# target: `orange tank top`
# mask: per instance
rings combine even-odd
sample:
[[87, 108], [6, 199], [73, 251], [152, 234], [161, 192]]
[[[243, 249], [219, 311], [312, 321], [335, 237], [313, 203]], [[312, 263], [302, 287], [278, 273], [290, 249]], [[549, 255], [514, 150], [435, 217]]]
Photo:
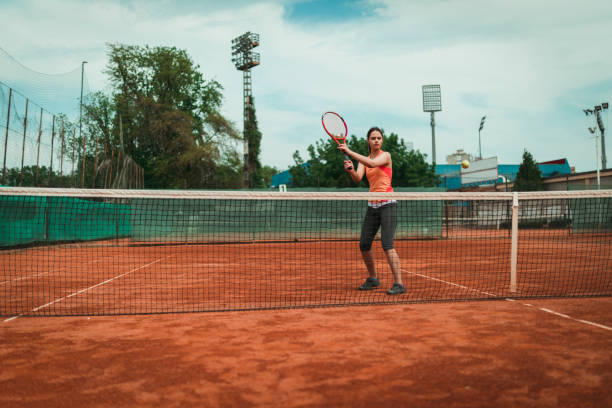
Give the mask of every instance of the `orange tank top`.
[[[380, 166], [372, 168], [367, 167], [365, 168], [366, 176], [370, 185], [370, 192], [393, 192], [393, 189], [391, 185], [392, 177], [392, 168], [385, 166]], [[382, 150], [379, 155], [383, 153]]]

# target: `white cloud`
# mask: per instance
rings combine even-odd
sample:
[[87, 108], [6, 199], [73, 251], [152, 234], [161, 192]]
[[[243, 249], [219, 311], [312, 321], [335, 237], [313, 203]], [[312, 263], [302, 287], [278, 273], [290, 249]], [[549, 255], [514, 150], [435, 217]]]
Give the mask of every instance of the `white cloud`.
[[0, 4], [3, 23], [1, 29], [2, 47], [31, 68], [46, 73], [68, 72], [85, 60], [90, 87], [96, 90], [105, 88], [106, 43], [169, 45], [187, 50], [207, 78], [216, 79], [225, 87], [224, 113], [241, 128], [242, 120], [242, 75], [231, 64], [230, 40], [248, 30], [261, 35], [261, 65], [252, 71], [253, 87], [260, 127], [263, 134], [261, 162], [283, 168], [292, 163], [291, 155], [297, 148], [305, 157], [307, 146], [324, 137], [319, 122], [321, 112], [336, 108], [346, 116], [351, 132], [361, 136], [370, 125], [377, 124], [414, 143], [415, 147], [429, 154], [431, 149], [429, 114], [422, 112], [421, 84], [441, 83], [443, 111], [437, 114], [437, 162], [460, 147], [476, 155], [478, 147], [477, 127], [481, 116], [488, 115], [483, 135], [483, 155], [498, 155], [502, 163], [519, 163], [524, 147], [539, 161], [565, 157], [581, 171], [594, 169], [594, 142], [589, 138], [581, 109], [612, 98], [612, 58], [607, 51], [612, 10], [607, 2], [590, 2], [587, 8], [572, 2], [533, 1], [495, 2], [481, 0], [459, 1], [386, 1], [374, 16], [325, 24], [312, 21], [298, 23], [286, 19], [282, 2], [171, 2], [29, 1]]

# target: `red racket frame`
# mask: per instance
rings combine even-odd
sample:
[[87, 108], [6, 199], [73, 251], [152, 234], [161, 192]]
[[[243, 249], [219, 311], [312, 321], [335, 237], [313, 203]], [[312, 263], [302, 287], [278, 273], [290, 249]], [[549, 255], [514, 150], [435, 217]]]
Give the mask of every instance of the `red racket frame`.
[[[342, 143], [343, 145], [346, 141], [346, 140], [348, 132], [348, 128], [346, 123], [342, 117], [342, 116], [337, 113], [332, 111], [328, 111], [323, 114], [321, 118], [322, 125], [327, 134], [339, 145]], [[343, 138], [338, 138], [333, 134], [326, 128], [324, 118], [326, 114], [331, 114], [337, 116], [341, 121], [344, 126], [345, 130]], [[345, 160], [350, 160], [350, 157], [346, 154], [344, 153]]]

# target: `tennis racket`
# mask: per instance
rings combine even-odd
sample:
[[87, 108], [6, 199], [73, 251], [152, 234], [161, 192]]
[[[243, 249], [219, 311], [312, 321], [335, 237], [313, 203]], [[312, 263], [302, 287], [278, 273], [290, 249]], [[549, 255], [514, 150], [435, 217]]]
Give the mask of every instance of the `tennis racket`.
[[[338, 114], [334, 112], [325, 112], [322, 116], [322, 124], [324, 129], [329, 136], [339, 145], [345, 143], [348, 131], [347, 130], [347, 126], [343, 118]], [[345, 160], [350, 160], [349, 156], [345, 152], [344, 156]]]

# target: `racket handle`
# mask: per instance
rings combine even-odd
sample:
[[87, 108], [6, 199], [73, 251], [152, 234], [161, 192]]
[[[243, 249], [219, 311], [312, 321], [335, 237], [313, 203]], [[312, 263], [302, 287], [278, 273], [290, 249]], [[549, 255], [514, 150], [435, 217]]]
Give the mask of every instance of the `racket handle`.
[[[352, 162], [349, 156], [345, 153], [344, 152], [344, 157], [346, 161], [351, 161], [351, 164]], [[354, 168], [353, 167], [352, 165], [350, 169]]]

